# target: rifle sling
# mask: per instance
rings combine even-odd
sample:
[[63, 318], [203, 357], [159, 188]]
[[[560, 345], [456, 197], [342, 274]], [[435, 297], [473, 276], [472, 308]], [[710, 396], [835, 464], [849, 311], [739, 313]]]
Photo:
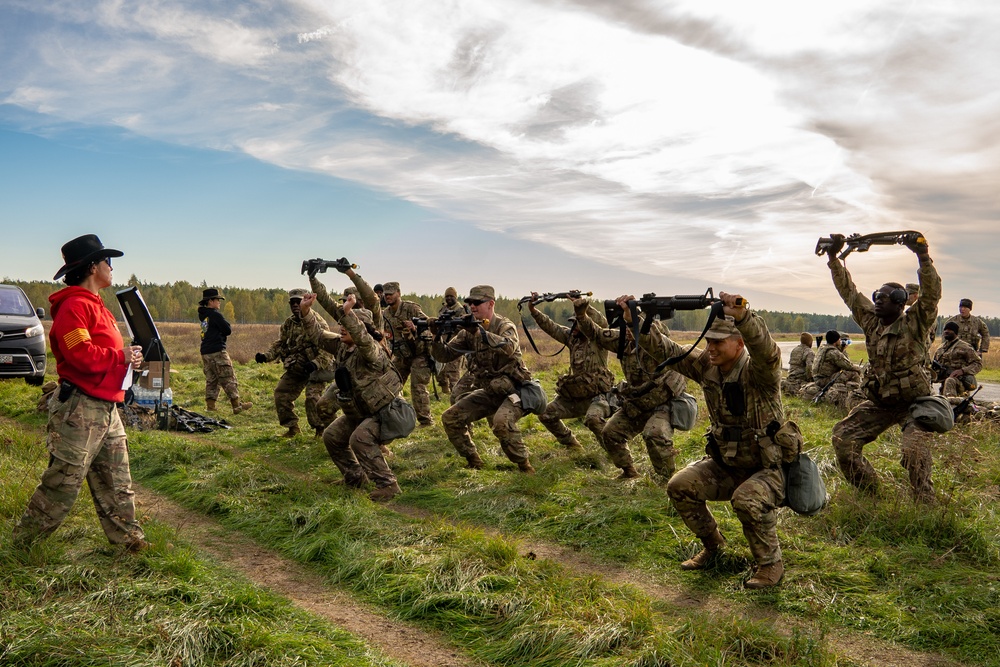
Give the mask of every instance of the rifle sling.
[[702, 331], [695, 343], [690, 346], [688, 350], [681, 354], [667, 359], [659, 364], [655, 369], [654, 374], [660, 372], [668, 366], [676, 364], [686, 358], [697, 346], [704, 338], [715, 319], [720, 316], [724, 316], [724, 304], [721, 300], [713, 303], [709, 311], [709, 315]]

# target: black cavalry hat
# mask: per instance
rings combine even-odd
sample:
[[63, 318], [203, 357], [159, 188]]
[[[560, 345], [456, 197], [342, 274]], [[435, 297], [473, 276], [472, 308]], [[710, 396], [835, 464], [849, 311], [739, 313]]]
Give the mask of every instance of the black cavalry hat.
[[121, 257], [125, 253], [114, 249], [106, 248], [95, 234], [88, 234], [73, 239], [62, 246], [61, 251], [65, 263], [54, 276], [53, 280], [57, 280], [69, 272], [93, 262], [110, 257]]
[[216, 299], [225, 300], [226, 298], [220, 294], [216, 288], [208, 288], [203, 290], [203, 295], [199, 305], [206, 305], [208, 301], [212, 299]]

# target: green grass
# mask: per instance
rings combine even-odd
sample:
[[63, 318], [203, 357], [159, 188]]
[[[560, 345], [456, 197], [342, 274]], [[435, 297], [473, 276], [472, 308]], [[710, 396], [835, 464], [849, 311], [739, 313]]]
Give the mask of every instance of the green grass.
[[[139, 481], [310, 567], [386, 613], [437, 628], [467, 652], [493, 665], [845, 665], [847, 660], [832, 654], [823, 636], [859, 631], [924, 651], [942, 652], [971, 664], [1000, 666], [1000, 521], [994, 508], [1000, 493], [1000, 460], [995, 427], [957, 429], [936, 442], [934, 477], [941, 503], [929, 511], [911, 504], [898, 458], [898, 431], [891, 431], [865, 449], [884, 481], [878, 498], [861, 497], [839, 480], [828, 438], [838, 416], [832, 409], [788, 400], [788, 415], [799, 423], [832, 493], [831, 506], [810, 519], [782, 510], [778, 528], [786, 564], [786, 579], [779, 589], [754, 593], [741, 588], [752, 564], [739, 524], [727, 503], [711, 505], [731, 545], [715, 567], [705, 572], [682, 573], [676, 565], [699, 549], [695, 540], [670, 507], [662, 486], [647, 479], [622, 484], [581, 423], [570, 424], [588, 451], [570, 458], [532, 416], [521, 422], [538, 476], [516, 474], [482, 421], [472, 433], [488, 465], [483, 472], [468, 471], [438, 426], [417, 431], [407, 441], [394, 443], [393, 467], [405, 492], [398, 502], [432, 513], [431, 520], [413, 520], [330, 483], [340, 478], [319, 441], [306, 437], [282, 440], [268, 400], [279, 369], [254, 365], [238, 368], [242, 393], [256, 403], [253, 412], [230, 419], [236, 428], [209, 435], [187, 436], [158, 432], [131, 435], [133, 473]], [[557, 542], [597, 562], [633, 570], [650, 581], [718, 601], [723, 612], [682, 608], [644, 593], [520, 554], [515, 539]], [[3, 471], [4, 479], [22, 477], [3, 516], [15, 521], [45, 461], [26, 454]], [[0, 383], [0, 411], [38, 429], [45, 420], [32, 414], [32, 393], [21, 383]], [[200, 368], [181, 366], [172, 378], [175, 399], [199, 411], [202, 382]], [[78, 525], [91, 531], [90, 543], [102, 542], [92, 512], [77, 507], [75, 519], [46, 544], [68, 551]], [[704, 421], [693, 432], [675, 434], [682, 464], [702, 456]], [[789, 636], [778, 632], [765, 618], [776, 612], [804, 618], [809, 629]], [[102, 553], [93, 543], [91, 552], [61, 556], [73, 564]], [[640, 439], [631, 447], [641, 467], [650, 470]], [[539, 374], [550, 391], [557, 372]], [[431, 402], [437, 417], [447, 404]]]

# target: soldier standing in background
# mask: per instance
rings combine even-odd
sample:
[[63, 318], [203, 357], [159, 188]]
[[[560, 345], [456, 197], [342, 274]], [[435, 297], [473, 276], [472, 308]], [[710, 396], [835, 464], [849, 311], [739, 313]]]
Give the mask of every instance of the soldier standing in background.
[[[294, 402], [304, 389], [306, 413], [309, 424], [314, 429], [316, 437], [320, 437], [329, 422], [319, 413], [318, 404], [331, 374], [332, 356], [318, 347], [307, 337], [300, 307], [303, 296], [307, 293], [305, 289], [297, 288], [289, 291], [289, 307], [292, 314], [281, 324], [278, 338], [265, 353], [256, 353], [255, 360], [259, 363], [281, 360], [285, 370], [274, 391], [275, 406], [280, 425], [288, 428], [283, 437], [293, 437], [299, 434], [298, 417], [294, 410]], [[320, 318], [320, 327], [330, 328], [325, 321]], [[314, 313], [310, 312], [310, 318], [319, 317]]]
[[205, 396], [207, 411], [216, 411], [216, 402], [221, 388], [230, 400], [234, 415], [252, 408], [252, 403], [240, 401], [238, 385], [233, 365], [226, 348], [228, 336], [233, 332], [231, 326], [220, 311], [221, 301], [226, 299], [214, 288], [206, 288], [203, 293], [198, 310], [201, 332], [200, 350], [206, 382]]
[[990, 337], [987, 325], [979, 318], [971, 314], [973, 303], [969, 298], [962, 298], [959, 307], [960, 313], [950, 318], [947, 322], [954, 322], [958, 327], [958, 338], [966, 342], [981, 355], [989, 351]]
[[[656, 473], [667, 479], [674, 473], [676, 451], [673, 444], [673, 427], [671, 423], [670, 401], [683, 393], [687, 380], [673, 369], [654, 374], [658, 362], [651, 355], [638, 353], [633, 337], [631, 309], [623, 306], [624, 319], [628, 326], [624, 330], [600, 327], [590, 316], [587, 299], [574, 300], [578, 328], [584, 336], [609, 351], [618, 351], [620, 335], [626, 336], [624, 355], [620, 360], [626, 383], [620, 390], [621, 406], [608, 420], [602, 431], [601, 443], [614, 464], [622, 470], [619, 479], [638, 478], [640, 474], [634, 465], [627, 441], [641, 432], [652, 465]], [[652, 326], [665, 332], [666, 328], [661, 321]]]
[[430, 400], [428, 386], [431, 380], [431, 361], [428, 348], [430, 341], [418, 336], [412, 318], [426, 318], [427, 316], [416, 302], [401, 300], [399, 282], [383, 282], [384, 297], [387, 305], [383, 312], [385, 328], [389, 333], [391, 341], [392, 359], [404, 383], [410, 378], [411, 400], [421, 426], [431, 426], [433, 422], [430, 411]]
[[[438, 384], [444, 393], [449, 394], [458, 383], [464, 367], [464, 358], [459, 358], [442, 365], [436, 376]], [[438, 317], [463, 317], [469, 313], [468, 306], [458, 301], [457, 290], [453, 287], [448, 287], [444, 294], [444, 302], [438, 312]]]
[[[680, 564], [683, 570], [705, 569], [726, 543], [706, 502], [729, 500], [742, 526], [757, 569], [744, 586], [753, 590], [778, 585], [785, 571], [777, 535], [777, 509], [784, 501], [785, 475], [781, 463], [793, 460], [801, 449], [802, 437], [794, 422], [785, 422], [781, 397], [781, 354], [762, 317], [749, 309], [742, 297], [721, 292], [719, 298], [724, 304], [724, 317], [715, 319], [705, 336], [706, 350], [696, 349], [671, 367], [702, 385], [711, 423], [705, 457], [687, 466], [670, 479], [667, 491], [678, 514], [704, 545], [701, 552]], [[659, 361], [681, 356], [687, 350], [663, 334], [654, 331], [642, 336], [642, 347]]]
[[442, 416], [442, 423], [450, 441], [473, 469], [480, 469], [484, 466], [469, 430], [470, 424], [487, 417], [504, 453], [524, 473], [535, 474], [516, 422], [525, 415], [517, 392], [521, 384], [532, 378], [523, 362], [516, 327], [509, 319], [495, 312], [495, 292], [491, 285], [478, 285], [471, 289], [465, 302], [470, 305], [471, 314], [482, 323], [462, 330], [448, 341], [434, 341], [433, 356], [440, 361], [447, 362], [465, 355], [469, 367], [464, 379], [469, 378], [470, 390], [458, 397]]
[[790, 354], [788, 375], [782, 382], [782, 390], [788, 395], [798, 395], [804, 385], [813, 380], [812, 365], [816, 353], [812, 350], [813, 337], [810, 333], [804, 332], [800, 334], [800, 344], [795, 347]]
[[832, 439], [839, 467], [847, 480], [860, 489], [874, 493], [878, 486], [878, 476], [870, 462], [863, 456], [863, 447], [894, 424], [901, 425], [901, 464], [908, 471], [913, 497], [920, 502], [931, 502], [935, 499], [932, 479], [931, 433], [923, 429], [910, 414], [909, 409], [916, 399], [932, 394], [931, 378], [926, 367], [928, 332], [936, 323], [938, 302], [941, 296], [941, 280], [933, 265], [926, 242], [913, 241], [905, 245], [918, 256], [919, 297], [915, 304], [906, 309], [907, 293], [899, 283], [885, 283], [868, 298], [859, 292], [846, 268], [837, 257], [844, 244], [844, 236], [834, 235], [835, 242], [828, 248], [828, 264], [837, 290], [865, 335], [869, 361], [862, 380], [862, 387], [867, 399], [852, 409], [849, 415], [834, 426]]
[[[538, 295], [534, 291], [528, 305], [529, 311], [537, 324], [548, 335], [569, 349], [570, 357], [569, 372], [560, 376], [556, 384], [556, 398], [549, 403], [539, 420], [567, 449], [581, 451], [582, 447], [573, 433], [561, 420], [583, 417], [585, 424], [594, 434], [599, 444], [603, 445], [602, 431], [607, 417], [599, 404], [594, 404], [594, 399], [610, 391], [615, 378], [608, 368], [609, 351], [581, 332], [574, 316], [570, 327], [557, 324], [549, 317], [537, 309], [534, 300]], [[604, 316], [591, 306], [587, 308], [589, 316], [602, 327], [608, 323]]]
[[936, 352], [934, 359], [938, 369], [938, 381], [942, 383], [941, 394], [948, 397], [955, 397], [962, 396], [968, 391], [974, 390], [977, 386], [976, 375], [982, 368], [982, 361], [980, 355], [966, 342], [958, 338], [959, 327], [957, 323], [950, 321], [944, 325], [943, 342]]

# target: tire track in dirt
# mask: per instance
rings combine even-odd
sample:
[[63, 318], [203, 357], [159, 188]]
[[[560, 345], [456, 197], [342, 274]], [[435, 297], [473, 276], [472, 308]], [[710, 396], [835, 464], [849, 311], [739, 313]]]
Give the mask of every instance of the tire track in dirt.
[[475, 667], [482, 664], [450, 647], [445, 639], [405, 622], [391, 620], [357, 603], [347, 594], [333, 588], [318, 575], [307, 568], [274, 552], [198, 513], [186, 509], [164, 496], [144, 487], [134, 484], [143, 514], [175, 528], [179, 536], [218, 559], [218, 563], [237, 571], [255, 584], [285, 597], [301, 608], [361, 637], [390, 657], [414, 667]]

